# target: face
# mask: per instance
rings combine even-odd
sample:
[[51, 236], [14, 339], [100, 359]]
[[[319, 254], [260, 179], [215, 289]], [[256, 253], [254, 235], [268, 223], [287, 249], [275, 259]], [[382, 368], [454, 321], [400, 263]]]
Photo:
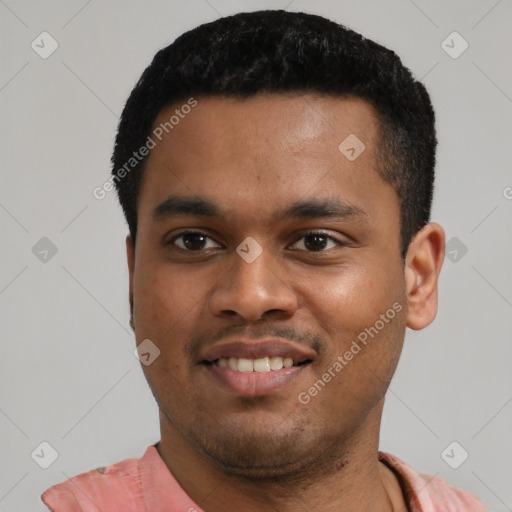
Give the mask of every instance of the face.
[[[270, 475], [325, 459], [379, 408], [400, 356], [406, 324], [407, 301], [403, 263], [400, 257], [400, 214], [396, 193], [377, 173], [376, 147], [379, 127], [374, 109], [363, 100], [289, 95], [261, 95], [247, 100], [197, 97], [197, 105], [150, 150], [138, 204], [138, 227], [135, 249], [128, 238], [131, 299], [137, 344], [149, 338], [161, 354], [143, 370], [161, 410], [162, 428], [180, 442], [232, 473]], [[155, 127], [167, 121], [182, 104], [166, 107], [155, 122]]]

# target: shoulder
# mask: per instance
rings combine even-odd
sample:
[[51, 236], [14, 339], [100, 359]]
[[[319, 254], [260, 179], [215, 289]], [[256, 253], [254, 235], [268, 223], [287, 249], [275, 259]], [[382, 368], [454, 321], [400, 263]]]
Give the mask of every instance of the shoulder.
[[462, 510], [469, 512], [488, 512], [488, 510], [479, 498], [469, 491], [450, 484], [439, 477], [423, 474], [419, 474], [415, 469], [397, 457], [387, 453], [379, 452], [379, 460], [387, 464], [390, 468], [394, 470], [401, 482], [403, 489], [415, 511], [422, 512], [458, 512]]
[[47, 489], [41, 496], [42, 501], [52, 512], [107, 512], [123, 510], [123, 512], [131, 512], [140, 511], [139, 505], [142, 494], [139, 475], [139, 459], [126, 459], [118, 463], [88, 471], [70, 478]]

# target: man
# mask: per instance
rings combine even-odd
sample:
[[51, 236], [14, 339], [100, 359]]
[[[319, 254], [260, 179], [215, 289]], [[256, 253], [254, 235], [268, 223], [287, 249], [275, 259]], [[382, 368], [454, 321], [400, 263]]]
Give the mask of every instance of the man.
[[421, 329], [433, 322], [437, 309], [437, 284], [444, 256], [445, 235], [440, 225], [429, 222], [433, 187], [436, 141], [433, 110], [427, 93], [393, 52], [340, 25], [317, 16], [281, 11], [263, 11], [226, 17], [187, 32], [157, 54], [133, 90], [122, 115], [114, 151], [112, 177], [130, 229], [126, 242], [130, 281], [131, 319], [146, 377], [160, 409], [161, 440], [142, 456], [82, 474], [45, 491], [43, 501], [54, 512], [262, 511], [435, 512], [487, 510], [478, 498], [437, 478], [422, 476], [400, 459], [377, 449], [385, 394], [399, 360], [406, 328]]

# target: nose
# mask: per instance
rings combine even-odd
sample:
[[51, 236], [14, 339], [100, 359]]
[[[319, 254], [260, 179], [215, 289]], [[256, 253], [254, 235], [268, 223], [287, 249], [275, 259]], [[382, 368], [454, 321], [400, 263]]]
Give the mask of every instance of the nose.
[[219, 281], [210, 298], [210, 309], [215, 316], [231, 317], [238, 315], [247, 321], [256, 322], [265, 316], [274, 316], [284, 319], [293, 316], [298, 307], [298, 301], [296, 295], [290, 287], [279, 263], [269, 250], [263, 249], [262, 253], [253, 261], [249, 263], [234, 251], [232, 257], [232, 263], [228, 269], [219, 276]]

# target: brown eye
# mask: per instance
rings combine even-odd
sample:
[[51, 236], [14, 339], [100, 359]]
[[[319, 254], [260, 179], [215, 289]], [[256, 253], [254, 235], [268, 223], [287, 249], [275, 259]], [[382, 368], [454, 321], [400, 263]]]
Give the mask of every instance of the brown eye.
[[211, 248], [219, 247], [219, 245], [215, 243], [213, 247], [208, 245], [208, 240], [214, 242], [210, 237], [203, 233], [198, 231], [189, 231], [181, 233], [169, 241], [167, 245], [177, 245], [181, 249], [186, 251], [195, 252]]
[[[333, 242], [335, 247], [336, 245], [341, 246], [345, 245], [341, 241], [334, 238], [322, 232], [316, 231], [312, 231], [307, 233], [302, 237], [298, 240], [305, 240], [302, 244], [305, 249], [309, 252], [324, 252], [326, 248], [329, 249], [333, 247], [327, 247], [328, 244]], [[299, 241], [294, 244], [298, 245]]]

